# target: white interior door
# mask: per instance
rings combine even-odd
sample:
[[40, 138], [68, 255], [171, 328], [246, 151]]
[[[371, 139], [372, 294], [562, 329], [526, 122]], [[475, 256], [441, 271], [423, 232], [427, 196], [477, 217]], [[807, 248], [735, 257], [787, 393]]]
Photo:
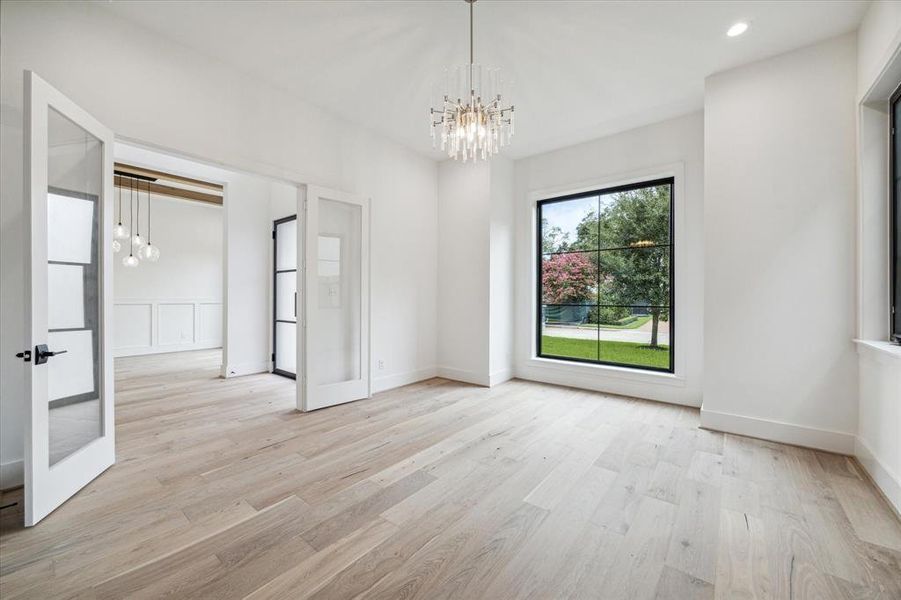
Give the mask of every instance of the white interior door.
[[303, 348], [303, 384], [297, 386], [299, 409], [307, 411], [370, 397], [369, 246], [369, 199], [309, 185], [306, 195], [306, 218], [302, 220], [305, 228], [304, 243], [298, 247], [298, 263], [305, 266], [302, 270], [305, 277], [303, 327], [298, 333], [298, 348]]
[[29, 368], [26, 390], [28, 400], [25, 451], [25, 525], [34, 525], [115, 462], [111, 330], [105, 325], [112, 306], [112, 237], [113, 133], [34, 73], [25, 72], [27, 197], [30, 201], [30, 260], [29, 347], [21, 353]]

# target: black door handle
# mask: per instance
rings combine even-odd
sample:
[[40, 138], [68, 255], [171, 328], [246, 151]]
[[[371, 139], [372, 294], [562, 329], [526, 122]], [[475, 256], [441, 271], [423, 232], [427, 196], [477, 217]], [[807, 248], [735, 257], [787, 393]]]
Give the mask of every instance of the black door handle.
[[30, 350], [26, 350], [18, 353], [17, 352], [16, 357], [21, 358], [26, 362], [31, 362], [31, 358], [32, 354]]
[[38, 365], [46, 363], [48, 358], [62, 354], [67, 352], [67, 350], [49, 351], [48, 346], [45, 344], [36, 345], [34, 354], [35, 358], [34, 363]]

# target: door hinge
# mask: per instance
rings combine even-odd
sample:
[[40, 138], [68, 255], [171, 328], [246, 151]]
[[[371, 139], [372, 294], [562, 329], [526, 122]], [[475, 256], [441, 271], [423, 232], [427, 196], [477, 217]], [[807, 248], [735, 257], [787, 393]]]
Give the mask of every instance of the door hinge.
[[275, 353], [272, 353], [271, 356], [271, 361], [275, 362]]

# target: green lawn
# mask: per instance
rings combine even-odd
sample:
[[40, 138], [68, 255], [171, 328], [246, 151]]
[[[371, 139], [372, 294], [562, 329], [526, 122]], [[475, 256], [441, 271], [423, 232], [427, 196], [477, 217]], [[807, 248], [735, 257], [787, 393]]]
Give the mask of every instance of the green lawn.
[[[600, 360], [611, 362], [667, 369], [669, 365], [669, 352], [667, 346], [662, 346], [658, 349], [653, 349], [643, 344], [627, 342], [600, 341]], [[576, 339], [551, 336], [543, 336], [541, 354], [545, 356], [555, 356], [598, 360], [598, 342], [594, 340]]]

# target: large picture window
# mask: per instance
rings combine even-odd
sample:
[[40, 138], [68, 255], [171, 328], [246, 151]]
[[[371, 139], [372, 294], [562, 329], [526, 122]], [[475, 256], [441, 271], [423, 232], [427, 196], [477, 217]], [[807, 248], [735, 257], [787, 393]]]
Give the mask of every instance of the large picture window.
[[538, 357], [612, 365], [667, 372], [673, 372], [674, 325], [673, 320], [673, 177], [540, 201], [538, 205], [537, 350]]

